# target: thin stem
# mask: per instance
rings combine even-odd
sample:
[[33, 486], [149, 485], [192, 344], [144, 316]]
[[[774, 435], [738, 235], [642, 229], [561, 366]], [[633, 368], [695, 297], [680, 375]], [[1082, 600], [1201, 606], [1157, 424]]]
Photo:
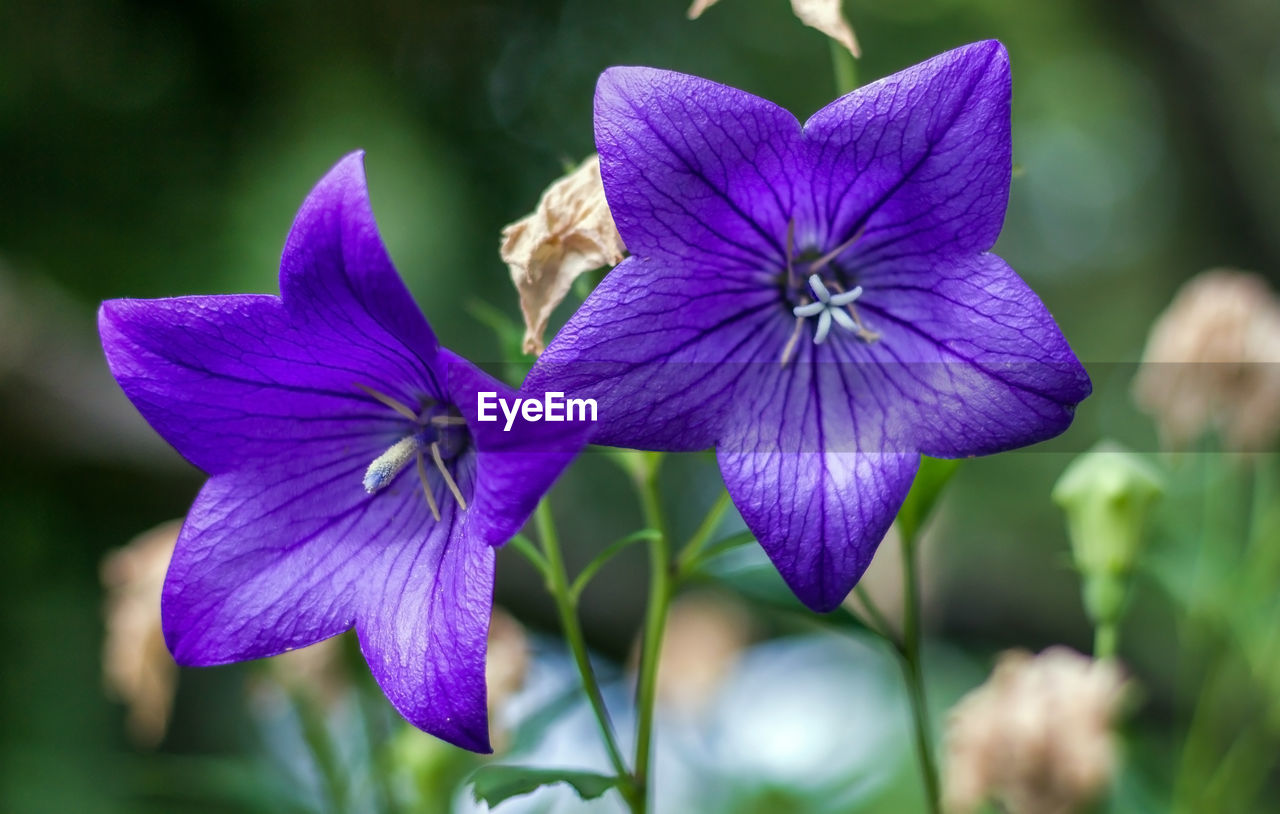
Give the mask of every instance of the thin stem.
[[1093, 655], [1097, 661], [1114, 657], [1118, 651], [1119, 633], [1118, 626], [1113, 622], [1103, 622], [1096, 627], [1094, 640]]
[[578, 602], [582, 593], [590, 582], [603, 566], [628, 547], [636, 543], [646, 541], [656, 536], [657, 532], [651, 529], [642, 529], [620, 539], [608, 546], [585, 567], [574, 580], [570, 587], [570, 596], [574, 603]]
[[728, 490], [723, 490], [700, 524], [698, 528], [678, 554], [676, 562], [677, 571], [682, 571], [695, 561], [719, 525], [732, 502]]
[[843, 95], [857, 88], [856, 64], [853, 55], [842, 45], [834, 39], [829, 39], [830, 50], [837, 94]]
[[641, 812], [634, 782], [622, 756], [588, 653], [576, 606], [570, 594], [568, 579], [549, 502], [543, 499], [535, 510], [535, 520], [547, 565], [547, 587], [555, 602], [566, 639], [581, 677], [583, 687], [598, 723], [604, 745], [619, 780], [619, 790], [633, 811]]
[[855, 594], [860, 603], [864, 608], [873, 626], [869, 626], [872, 630], [891, 644], [900, 654], [902, 647], [901, 643], [896, 637], [893, 627], [862, 584], [858, 583], [854, 589]]
[[941, 809], [938, 773], [932, 752], [931, 733], [923, 676], [921, 656], [920, 613], [915, 539], [904, 534], [902, 541], [904, 592], [904, 607], [902, 649], [903, 670], [907, 685], [914, 726], [916, 747], [924, 784], [928, 811], [932, 814], [939, 814]]
[[647, 526], [660, 532], [649, 541], [650, 561], [650, 585], [638, 678], [636, 708], [637, 724], [634, 761], [634, 778], [641, 811], [648, 809], [653, 726], [659, 659], [668, 609], [674, 590], [673, 580], [674, 572], [669, 547], [669, 534], [659, 495], [657, 476], [661, 458], [655, 455], [644, 475], [637, 480], [637, 489]]

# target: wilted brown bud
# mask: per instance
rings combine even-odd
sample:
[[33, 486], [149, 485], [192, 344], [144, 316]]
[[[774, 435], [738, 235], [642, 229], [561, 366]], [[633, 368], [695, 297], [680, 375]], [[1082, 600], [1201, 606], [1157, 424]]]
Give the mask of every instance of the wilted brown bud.
[[678, 599], [671, 606], [664, 634], [657, 678], [657, 697], [664, 707], [676, 713], [693, 716], [705, 709], [751, 639], [749, 619], [743, 608], [729, 600], [710, 595], [689, 594]]
[[107, 692], [127, 705], [127, 726], [130, 736], [141, 745], [155, 746], [165, 734], [176, 686], [177, 668], [165, 645], [161, 625], [160, 603], [164, 579], [182, 522], [171, 521], [140, 535], [122, 548], [111, 552], [104, 558], [101, 569], [101, 579], [105, 589], [105, 636], [102, 655], [104, 682]]
[[1183, 449], [1210, 430], [1217, 430], [1232, 450], [1268, 449], [1280, 429], [1280, 304], [1262, 277], [1248, 273], [1222, 269], [1203, 272], [1185, 284], [1153, 326], [1133, 389], [1137, 405], [1156, 419], [1165, 446]]
[[965, 696], [949, 715], [946, 740], [945, 806], [949, 814], [968, 814], [990, 799], [998, 799], [1011, 814], [1067, 814], [1082, 810], [1102, 792], [1114, 775], [1117, 759], [1111, 726], [1125, 697], [1126, 683], [1119, 666], [1113, 661], [1096, 661], [1064, 647], [1052, 647], [1035, 656], [1022, 650], [1003, 653], [989, 681]]
[[505, 227], [502, 234], [501, 257], [508, 265], [517, 290], [526, 327], [524, 349], [526, 353], [540, 354], [545, 346], [543, 337], [550, 315], [568, 293], [574, 280], [582, 273], [601, 267], [616, 265], [623, 257], [625, 248], [608, 207], [602, 183], [598, 156], [593, 155], [572, 172], [557, 181], [546, 190], [533, 213]]
[[[819, 31], [842, 45], [855, 57], [861, 57], [860, 48], [853, 30], [842, 10], [842, 0], [791, 0], [792, 11], [802, 23]], [[696, 19], [719, 0], [694, 0], [687, 13], [689, 19]]]

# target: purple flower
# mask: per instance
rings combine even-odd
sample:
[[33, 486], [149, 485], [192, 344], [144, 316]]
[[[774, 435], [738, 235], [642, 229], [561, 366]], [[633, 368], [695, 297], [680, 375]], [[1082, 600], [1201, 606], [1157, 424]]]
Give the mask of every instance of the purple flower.
[[494, 578], [494, 549], [519, 529], [541, 496], [580, 447], [585, 429], [568, 424], [477, 422], [477, 392], [513, 399], [509, 389], [440, 345], [385, 253], [369, 202], [360, 153], [347, 156], [324, 177], [302, 205], [283, 250], [279, 296], [242, 295], [106, 301], [99, 312], [100, 335], [112, 373], [136, 408], [184, 457], [210, 475], [184, 524], [163, 590], [162, 613], [166, 642], [179, 664], [211, 665], [275, 655], [355, 628], [370, 668], [391, 702], [412, 724], [475, 752], [489, 750], [485, 696], [485, 653]]
[[1006, 51], [994, 40], [955, 50], [839, 98], [801, 125], [790, 113], [763, 99], [703, 79], [646, 68], [613, 68], [601, 76], [596, 95], [596, 137], [608, 201], [631, 257], [610, 273], [542, 356], [527, 384], [598, 398], [600, 419], [594, 441], [646, 449], [695, 450], [715, 445], [726, 485], [742, 515], [796, 594], [815, 610], [832, 610], [860, 578], [911, 485], [921, 455], [956, 457], [996, 452], [1040, 441], [1063, 431], [1090, 390], [1089, 379], [1040, 300], [991, 249], [1001, 229], [1011, 178], [1010, 77]]

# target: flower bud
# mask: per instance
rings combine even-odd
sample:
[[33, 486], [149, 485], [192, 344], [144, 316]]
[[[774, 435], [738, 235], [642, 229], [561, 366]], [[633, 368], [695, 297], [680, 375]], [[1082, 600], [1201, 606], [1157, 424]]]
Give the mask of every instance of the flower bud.
[[1102, 792], [1115, 774], [1117, 759], [1111, 726], [1125, 698], [1126, 682], [1118, 665], [1111, 661], [1096, 661], [1064, 647], [1052, 647], [1035, 656], [1021, 650], [1002, 654], [989, 681], [965, 696], [950, 714], [946, 731], [944, 802], [948, 814], [970, 814], [989, 799], [998, 799], [1011, 814], [1066, 814], [1082, 810]]
[[1059, 479], [1052, 492], [1053, 500], [1065, 511], [1076, 567], [1088, 577], [1125, 576], [1132, 570], [1140, 550], [1145, 523], [1152, 507], [1164, 492], [1160, 472], [1137, 455], [1117, 445], [1104, 442], [1074, 460]]

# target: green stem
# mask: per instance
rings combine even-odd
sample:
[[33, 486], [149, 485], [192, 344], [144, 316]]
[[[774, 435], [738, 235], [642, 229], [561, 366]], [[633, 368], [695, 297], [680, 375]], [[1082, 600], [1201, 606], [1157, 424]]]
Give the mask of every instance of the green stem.
[[1095, 631], [1093, 655], [1096, 660], [1108, 659], [1114, 657], [1118, 651], [1119, 633], [1118, 625], [1113, 622], [1105, 622], [1097, 624]]
[[588, 653], [575, 602], [571, 595], [568, 579], [549, 502], [543, 499], [535, 510], [535, 520], [547, 565], [547, 587], [555, 602], [565, 636], [599, 727], [604, 745], [619, 780], [619, 790], [633, 812], [641, 812], [643, 803], [636, 793], [636, 786], [623, 758]]
[[938, 814], [941, 810], [938, 774], [932, 751], [931, 734], [924, 682], [921, 656], [920, 607], [916, 561], [917, 547], [913, 538], [904, 535], [902, 539], [904, 599], [903, 635], [901, 648], [903, 671], [907, 685], [914, 726], [916, 748], [924, 784], [927, 807], [930, 814]]
[[838, 95], [845, 95], [858, 87], [856, 65], [853, 55], [842, 45], [834, 39], [828, 39], [829, 43], [836, 90]]
[[875, 603], [870, 594], [862, 584], [858, 583], [854, 589], [855, 595], [865, 609], [872, 624], [867, 627], [892, 645], [896, 651], [901, 652], [901, 644], [897, 639], [894, 633], [893, 627], [889, 622], [887, 618]]
[[684, 572], [695, 562], [719, 525], [732, 502], [728, 490], [723, 490], [695, 532], [679, 553], [676, 560], [677, 572]]
[[656, 698], [658, 668], [667, 613], [674, 590], [673, 578], [674, 572], [669, 546], [669, 534], [660, 499], [657, 476], [661, 458], [655, 454], [643, 476], [637, 480], [637, 489], [647, 526], [660, 532], [649, 541], [651, 574], [645, 624], [638, 679], [636, 708], [637, 724], [634, 761], [634, 777], [640, 812], [648, 809], [654, 709]]

